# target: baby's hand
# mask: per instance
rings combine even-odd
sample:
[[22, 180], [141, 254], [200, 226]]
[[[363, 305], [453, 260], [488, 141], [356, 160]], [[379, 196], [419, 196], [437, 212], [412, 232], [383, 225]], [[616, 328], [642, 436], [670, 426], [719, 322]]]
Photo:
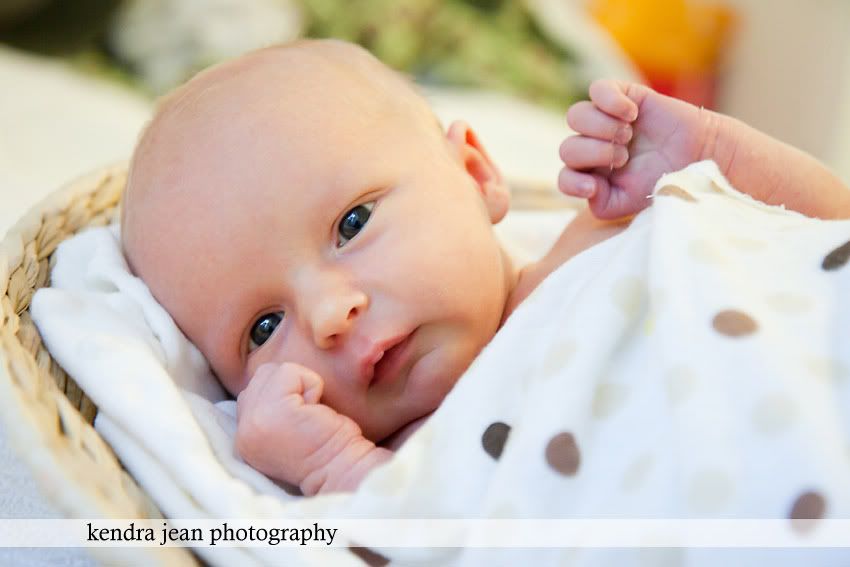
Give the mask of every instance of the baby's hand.
[[258, 368], [248, 385], [237, 397], [237, 424], [236, 443], [238, 452], [248, 464], [267, 475], [298, 485], [304, 494], [311, 495], [320, 491], [353, 490], [370, 469], [389, 458], [391, 452], [378, 448], [363, 437], [360, 427], [351, 419], [320, 403], [324, 383], [316, 373], [302, 366], [291, 363], [265, 364]]
[[565, 165], [559, 176], [559, 189], [566, 194], [589, 199], [590, 210], [599, 218], [612, 219], [635, 214], [650, 204], [647, 197], [662, 174], [677, 170], [700, 159], [710, 137], [710, 114], [685, 102], [662, 95], [643, 85], [622, 83], [614, 80], [598, 80], [589, 87], [590, 100], [577, 103], [568, 110], [567, 123], [578, 135], [567, 138], [560, 147], [560, 155]]

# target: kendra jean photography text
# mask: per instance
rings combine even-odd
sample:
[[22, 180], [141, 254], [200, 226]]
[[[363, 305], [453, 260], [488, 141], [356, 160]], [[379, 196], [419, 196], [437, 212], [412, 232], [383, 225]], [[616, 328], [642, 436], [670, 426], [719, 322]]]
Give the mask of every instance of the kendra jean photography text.
[[150, 526], [150, 522], [138, 522], [132, 521], [125, 527], [99, 527], [95, 522], [87, 522], [88, 533], [87, 541], [93, 544], [110, 542], [115, 543], [125, 543], [142, 542], [161, 546], [178, 545], [198, 546], [202, 545], [215, 546], [220, 544], [245, 543], [264, 543], [270, 546], [284, 544], [304, 546], [322, 544], [331, 545], [338, 530], [334, 528], [323, 528], [316, 522], [303, 527], [259, 527], [241, 524], [236, 526], [223, 522], [215, 526], [193, 527], [176, 527], [163, 520], [158, 529]]

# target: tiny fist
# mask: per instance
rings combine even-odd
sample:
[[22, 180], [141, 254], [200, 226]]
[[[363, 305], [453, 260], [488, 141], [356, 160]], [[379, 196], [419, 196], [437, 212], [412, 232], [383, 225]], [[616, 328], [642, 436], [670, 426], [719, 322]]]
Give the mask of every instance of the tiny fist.
[[324, 383], [321, 377], [317, 374], [307, 369], [303, 369], [306, 371], [301, 373], [303, 388], [304, 386], [303, 397], [306, 404], [316, 404], [320, 401], [323, 391]]

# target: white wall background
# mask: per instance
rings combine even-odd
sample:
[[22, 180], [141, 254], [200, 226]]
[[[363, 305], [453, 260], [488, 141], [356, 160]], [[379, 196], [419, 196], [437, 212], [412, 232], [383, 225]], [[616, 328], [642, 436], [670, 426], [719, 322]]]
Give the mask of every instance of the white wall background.
[[770, 134], [807, 151], [831, 166], [846, 182], [850, 184], [850, 0], [725, 0], [740, 12], [740, 21], [737, 36], [729, 51], [719, 99], [720, 110], [737, 117]]

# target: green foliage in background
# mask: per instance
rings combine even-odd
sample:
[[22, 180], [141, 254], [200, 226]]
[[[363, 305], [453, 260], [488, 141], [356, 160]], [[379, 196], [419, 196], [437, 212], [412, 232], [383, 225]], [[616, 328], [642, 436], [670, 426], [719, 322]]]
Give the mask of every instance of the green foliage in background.
[[33, 2], [36, 8], [29, 11], [22, 10], [19, 17], [0, 20], [0, 41], [16, 47], [48, 55], [65, 55], [91, 49], [106, 31], [110, 17], [121, 4], [121, 0], [63, 0], [45, 1]]
[[432, 83], [493, 88], [560, 109], [580, 98], [587, 87], [579, 82], [573, 57], [565, 49], [544, 36], [522, 2], [514, 0], [302, 0], [309, 19], [307, 35], [315, 37], [334, 37], [360, 43], [392, 67], [411, 73], [419, 80]]
[[[494, 89], [562, 110], [583, 95], [587, 88], [579, 81], [574, 59], [569, 52], [543, 35], [524, 3], [518, 0], [300, 0], [306, 19], [306, 35], [313, 37], [333, 37], [359, 43], [392, 67], [410, 74], [424, 83]], [[104, 39], [111, 17], [120, 6], [122, 0], [28, 0], [40, 6], [15, 20], [0, 18], [0, 42], [43, 54], [63, 57], [81, 70], [144, 88], [133, 76], [132, 66], [115, 59], [105, 46]]]

